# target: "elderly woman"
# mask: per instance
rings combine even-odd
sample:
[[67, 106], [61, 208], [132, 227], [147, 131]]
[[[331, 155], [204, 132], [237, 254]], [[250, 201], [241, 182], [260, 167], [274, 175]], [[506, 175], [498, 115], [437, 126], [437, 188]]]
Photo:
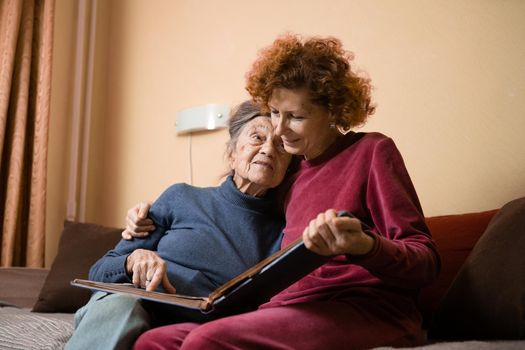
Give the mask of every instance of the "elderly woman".
[[[327, 263], [279, 294], [255, 311], [202, 324], [186, 323], [154, 329], [142, 335], [135, 345], [136, 349], [358, 349], [384, 346], [415, 346], [423, 341], [422, 320], [416, 301], [418, 289], [432, 282], [439, 270], [440, 259], [425, 222], [419, 201], [401, 156], [392, 139], [379, 133], [352, 132], [352, 128], [362, 124], [374, 111], [370, 96], [370, 81], [352, 71], [352, 55], [344, 50], [339, 40], [332, 38], [310, 38], [305, 40], [295, 35], [285, 35], [263, 50], [247, 75], [247, 89], [258, 104], [265, 110], [269, 110], [276, 134], [282, 138], [286, 152], [302, 157], [298, 170], [282, 188], [289, 188], [284, 201], [286, 225], [282, 242], [283, 247], [301, 235], [307, 247], [314, 252], [333, 257]], [[350, 211], [357, 218], [336, 218], [334, 209]]]
[[[258, 107], [247, 100], [232, 115], [229, 128], [230, 138], [227, 147], [227, 155], [232, 174], [219, 187], [199, 188], [184, 184], [176, 184], [167, 189], [151, 207], [150, 216], [157, 227], [149, 237], [122, 241], [91, 267], [89, 279], [106, 282], [129, 282], [149, 290], [162, 289], [187, 295], [206, 296], [218, 287], [278, 249], [284, 222], [282, 216], [275, 209], [274, 199], [269, 190], [281, 184], [292, 156], [284, 151], [280, 138], [276, 137], [268, 115], [261, 113]], [[76, 314], [77, 327], [66, 349], [103, 349], [130, 348], [137, 336], [161, 318], [163, 322], [176, 322], [184, 319], [178, 315], [167, 312], [157, 313], [154, 303], [142, 302], [132, 297], [96, 293], [87, 305]]]

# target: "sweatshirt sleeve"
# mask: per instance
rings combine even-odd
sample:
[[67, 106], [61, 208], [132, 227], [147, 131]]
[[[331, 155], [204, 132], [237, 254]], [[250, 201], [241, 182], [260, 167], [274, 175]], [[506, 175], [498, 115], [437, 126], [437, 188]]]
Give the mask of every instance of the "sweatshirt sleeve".
[[439, 255], [428, 228], [416, 193], [401, 156], [394, 143], [390, 138], [386, 138], [377, 144], [374, 150], [368, 177], [366, 200], [374, 228], [369, 232], [375, 239], [376, 243], [374, 249], [365, 257], [359, 258], [349, 257], [352, 262], [362, 266], [389, 285], [405, 288], [420, 288], [431, 283], [437, 277], [440, 267], [440, 260]]

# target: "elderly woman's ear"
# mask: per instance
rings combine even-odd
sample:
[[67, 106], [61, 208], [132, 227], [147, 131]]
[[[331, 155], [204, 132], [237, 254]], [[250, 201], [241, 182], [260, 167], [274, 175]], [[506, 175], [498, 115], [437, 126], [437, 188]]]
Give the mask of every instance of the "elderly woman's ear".
[[234, 146], [236, 146], [230, 143], [227, 146], [226, 153], [226, 157], [228, 164], [229, 167], [231, 171], [230, 173], [233, 174], [234, 170]]

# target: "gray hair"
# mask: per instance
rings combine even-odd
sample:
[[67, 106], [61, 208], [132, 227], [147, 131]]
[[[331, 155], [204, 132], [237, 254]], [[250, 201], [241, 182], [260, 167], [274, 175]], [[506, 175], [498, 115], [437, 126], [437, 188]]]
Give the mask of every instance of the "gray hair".
[[230, 118], [228, 122], [230, 139], [227, 143], [227, 158], [231, 155], [237, 143], [239, 137], [245, 125], [255, 118], [260, 116], [264, 116], [270, 118], [270, 114], [261, 112], [260, 108], [251, 100], [247, 100], [232, 109]]

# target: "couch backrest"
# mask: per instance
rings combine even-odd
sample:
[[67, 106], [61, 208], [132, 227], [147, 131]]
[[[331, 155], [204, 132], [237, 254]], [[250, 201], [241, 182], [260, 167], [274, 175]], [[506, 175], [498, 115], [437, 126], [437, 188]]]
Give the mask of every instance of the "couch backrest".
[[438, 216], [427, 218], [427, 223], [440, 253], [442, 266], [440, 274], [436, 281], [430, 286], [422, 289], [419, 300], [420, 306], [424, 319], [428, 321], [436, 310], [441, 300], [461, 267], [474, 246], [487, 227], [489, 222], [498, 210], [499, 209], [474, 213]]

